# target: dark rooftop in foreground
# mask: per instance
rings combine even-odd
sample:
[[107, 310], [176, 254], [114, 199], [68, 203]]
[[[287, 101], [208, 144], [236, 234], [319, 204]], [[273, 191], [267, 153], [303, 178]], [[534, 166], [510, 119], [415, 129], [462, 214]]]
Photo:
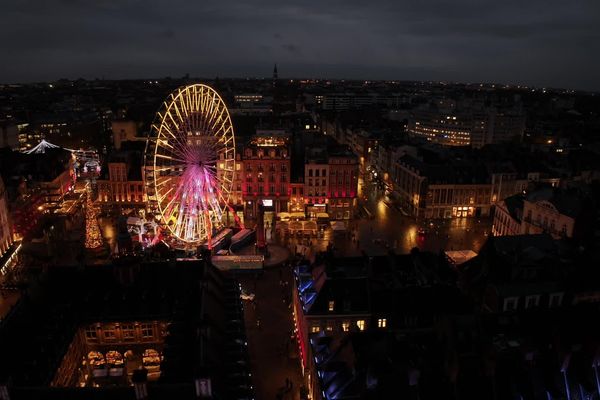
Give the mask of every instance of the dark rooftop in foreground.
[[93, 398], [134, 399], [133, 388], [129, 386], [90, 388], [68, 387], [49, 387], [79, 328], [86, 324], [104, 322], [161, 320], [166, 322], [166, 329], [160, 379], [147, 385], [151, 399], [194, 399], [194, 379], [198, 377], [210, 377], [215, 398], [253, 397], [250, 383], [232, 383], [228, 376], [242, 372], [247, 366], [246, 348], [237, 344], [246, 341], [237, 282], [224, 276], [213, 267], [200, 260], [156, 263], [138, 263], [134, 260], [127, 260], [118, 265], [79, 268], [73, 267], [52, 267], [42, 273], [39, 283], [32, 285], [16, 306], [0, 325], [0, 378], [9, 382], [10, 399], [88, 399]]

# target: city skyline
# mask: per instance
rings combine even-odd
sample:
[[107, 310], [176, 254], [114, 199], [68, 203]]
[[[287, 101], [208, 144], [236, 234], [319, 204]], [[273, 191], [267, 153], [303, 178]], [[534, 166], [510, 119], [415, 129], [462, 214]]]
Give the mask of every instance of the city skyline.
[[600, 89], [600, 80], [594, 72], [599, 63], [598, 46], [600, 5], [584, 0], [568, 4], [536, 1], [521, 5], [515, 2], [501, 3], [461, 1], [451, 3], [436, 1], [425, 4], [390, 3], [330, 2], [314, 7], [299, 4], [264, 1], [250, 5], [238, 3], [164, 4], [158, 1], [141, 3], [135, 0], [116, 3], [105, 1], [92, 3], [67, 0], [49, 4], [32, 0], [28, 2], [10, 2], [3, 13], [2, 34], [13, 39], [0, 44], [0, 49], [11, 61], [0, 66], [0, 81], [10, 83], [85, 78], [125, 79], [170, 76], [268, 77], [274, 63], [278, 64], [282, 78], [366, 79], [469, 82], [486, 82], [595, 91]]

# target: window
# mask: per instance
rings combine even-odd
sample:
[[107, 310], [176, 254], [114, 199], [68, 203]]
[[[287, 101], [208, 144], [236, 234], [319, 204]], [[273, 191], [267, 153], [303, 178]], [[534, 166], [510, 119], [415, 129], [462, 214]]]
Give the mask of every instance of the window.
[[317, 168], [315, 171], [315, 177], [319, 177], [320, 175], [319, 171], [320, 172]]
[[333, 330], [333, 323], [330, 321], [328, 321], [325, 329], [327, 330], [325, 331], [332, 332]]
[[347, 332], [349, 331], [350, 327], [350, 322], [346, 321], [342, 322], [342, 331]]
[[539, 305], [540, 296], [538, 295], [530, 295], [532, 296], [527, 296], [526, 299], [525, 308], [527, 309], [531, 308], [536, 307]]
[[97, 338], [97, 331], [95, 326], [91, 326], [86, 328], [85, 333], [86, 339], [91, 340], [96, 340]]
[[518, 305], [518, 297], [509, 297], [504, 300], [504, 311], [509, 311], [516, 310]]
[[557, 307], [561, 305], [563, 296], [563, 293], [551, 293], [549, 299], [549, 307]]
[[321, 176], [325, 177], [326, 175], [326, 170], [324, 169], [322, 169], [322, 175]]
[[314, 170], [310, 169], [308, 171], [308, 176], [311, 177], [313, 176], [313, 171]]
[[378, 328], [386, 328], [387, 324], [387, 320], [384, 318], [379, 318], [378, 321]]
[[153, 337], [153, 325], [150, 323], [143, 323], [145, 324], [141, 324], [141, 329], [142, 339], [154, 338]]
[[333, 312], [334, 310], [335, 302], [332, 300], [328, 302], [328, 311]]
[[135, 325], [133, 324], [122, 324], [121, 327], [122, 333], [122, 337], [124, 341], [134, 341], [135, 339]]
[[320, 330], [320, 326], [318, 325], [312, 325], [311, 328], [311, 333], [318, 333]]
[[107, 326], [103, 331], [103, 336], [104, 340], [111, 341], [116, 339], [116, 336], [114, 326]]
[[365, 327], [365, 321], [363, 320], [360, 320], [356, 321], [356, 324], [360, 331], [364, 331]]

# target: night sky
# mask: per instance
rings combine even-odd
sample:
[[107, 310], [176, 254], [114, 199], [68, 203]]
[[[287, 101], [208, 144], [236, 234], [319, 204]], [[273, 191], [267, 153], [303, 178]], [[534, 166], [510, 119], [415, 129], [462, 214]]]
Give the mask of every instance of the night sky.
[[65, 78], [136, 78], [191, 75], [209, 77], [269, 77], [276, 61], [282, 77], [308, 77], [415, 80], [483, 81], [596, 90], [600, 87], [600, 0], [411, 0], [383, 1], [379, 0], [299, 1], [253, 0], [244, 1], [178, 0], [2, 0], [0, 7], [0, 82], [24, 82]]

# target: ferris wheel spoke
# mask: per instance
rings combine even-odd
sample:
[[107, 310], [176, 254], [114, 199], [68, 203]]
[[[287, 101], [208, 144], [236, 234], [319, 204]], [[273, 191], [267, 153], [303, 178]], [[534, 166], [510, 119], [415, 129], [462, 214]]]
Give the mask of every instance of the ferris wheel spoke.
[[204, 132], [208, 132], [208, 127], [211, 121], [213, 113], [215, 112], [215, 105], [214, 97], [210, 94], [207, 99], [208, 104], [207, 105], [206, 114], [206, 118], [204, 119], [203, 130]]
[[180, 137], [180, 135], [176, 135], [170, 128], [167, 124], [162, 124], [160, 132], [159, 130], [159, 135], [161, 134], [163, 130], [170, 136], [173, 141], [173, 144], [175, 144], [181, 147], [185, 147], [186, 145], [185, 139]]
[[155, 154], [155, 157], [164, 159], [174, 161], [179, 161], [183, 163], [185, 163], [186, 162], [182, 159], [175, 157], [167, 155], [159, 154]]

